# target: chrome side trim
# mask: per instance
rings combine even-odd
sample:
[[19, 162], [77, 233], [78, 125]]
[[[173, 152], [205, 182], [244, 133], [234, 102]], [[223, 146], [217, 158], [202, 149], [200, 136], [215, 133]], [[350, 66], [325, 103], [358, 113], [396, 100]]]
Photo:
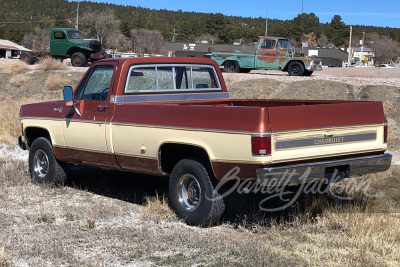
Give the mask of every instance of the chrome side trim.
[[290, 181], [290, 183], [297, 184], [309, 181], [316, 181], [324, 179], [326, 175], [326, 168], [344, 167], [346, 171], [345, 177], [349, 177], [385, 171], [389, 169], [391, 165], [392, 155], [388, 153], [381, 155], [377, 156], [361, 157], [349, 159], [322, 162], [300, 165], [295, 165], [273, 168], [261, 168], [256, 171], [258, 180], [265, 183], [269, 181]]
[[162, 94], [140, 95], [113, 96], [111, 98], [110, 103], [132, 103], [139, 102], [170, 101], [174, 101], [197, 100], [204, 100], [221, 99], [225, 99], [229, 98], [229, 93], [218, 93], [220, 92], [215, 93], [211, 92], [197, 93], [182, 93], [180, 94]]

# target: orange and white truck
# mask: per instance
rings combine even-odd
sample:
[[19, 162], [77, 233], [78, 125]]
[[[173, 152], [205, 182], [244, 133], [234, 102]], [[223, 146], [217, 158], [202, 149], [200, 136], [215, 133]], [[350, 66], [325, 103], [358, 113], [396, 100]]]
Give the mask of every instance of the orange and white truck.
[[29, 170], [34, 181], [38, 183], [63, 183], [67, 176], [66, 171], [71, 164], [89, 165], [103, 168], [163, 176], [169, 180], [170, 201], [177, 215], [190, 224], [201, 225], [218, 221], [223, 213], [225, 205], [218, 188], [218, 182], [228, 177], [235, 168], [235, 178], [245, 181], [251, 180], [270, 187], [270, 182], [283, 181], [291, 184], [308, 183], [329, 179], [334, 174], [341, 178], [383, 171], [390, 167], [392, 157], [387, 151], [387, 124], [381, 102], [341, 101], [242, 99], [230, 99], [219, 67], [214, 60], [197, 58], [130, 58], [126, 59], [108, 59], [95, 62], [87, 71], [76, 88], [64, 87], [64, 100], [23, 105], [20, 110], [21, 134], [18, 141], [22, 149], [29, 149]]

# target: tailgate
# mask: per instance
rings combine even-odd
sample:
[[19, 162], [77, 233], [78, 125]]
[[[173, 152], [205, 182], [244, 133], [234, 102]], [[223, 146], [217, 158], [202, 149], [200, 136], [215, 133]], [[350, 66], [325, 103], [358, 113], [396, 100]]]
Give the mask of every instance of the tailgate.
[[386, 123], [381, 102], [344, 102], [340, 103], [318, 104], [291, 106], [285, 106], [269, 107], [268, 109], [272, 140], [272, 162], [277, 163], [347, 155], [351, 154], [368, 153], [387, 150], [387, 146], [384, 140], [384, 127]]

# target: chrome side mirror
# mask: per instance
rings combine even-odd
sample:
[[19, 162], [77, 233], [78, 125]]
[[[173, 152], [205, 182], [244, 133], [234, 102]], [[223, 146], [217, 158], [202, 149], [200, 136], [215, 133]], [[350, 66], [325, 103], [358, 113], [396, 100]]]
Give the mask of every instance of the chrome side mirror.
[[64, 102], [67, 107], [73, 107], [73, 109], [77, 115], [81, 118], [83, 117], [75, 105], [73, 101], [73, 91], [71, 86], [64, 86], [63, 89]]

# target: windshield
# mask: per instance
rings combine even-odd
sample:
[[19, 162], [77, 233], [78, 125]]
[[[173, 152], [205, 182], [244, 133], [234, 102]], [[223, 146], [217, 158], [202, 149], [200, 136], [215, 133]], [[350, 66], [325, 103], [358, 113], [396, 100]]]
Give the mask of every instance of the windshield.
[[285, 49], [292, 50], [292, 47], [289, 41], [288, 40], [280, 39], [277, 44], [276, 49]]
[[81, 32], [79, 31], [68, 31], [67, 34], [69, 39], [83, 39], [82, 36]]

